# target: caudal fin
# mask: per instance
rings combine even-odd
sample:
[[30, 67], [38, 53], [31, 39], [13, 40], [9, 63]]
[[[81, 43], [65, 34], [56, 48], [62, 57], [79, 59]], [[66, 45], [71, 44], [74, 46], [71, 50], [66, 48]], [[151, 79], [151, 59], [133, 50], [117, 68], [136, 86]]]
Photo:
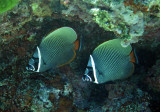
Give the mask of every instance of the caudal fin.
[[139, 64], [138, 63], [138, 59], [136, 54], [135, 53], [135, 48], [133, 52], [133, 49], [130, 54], [131, 59], [129, 60], [133, 63]]

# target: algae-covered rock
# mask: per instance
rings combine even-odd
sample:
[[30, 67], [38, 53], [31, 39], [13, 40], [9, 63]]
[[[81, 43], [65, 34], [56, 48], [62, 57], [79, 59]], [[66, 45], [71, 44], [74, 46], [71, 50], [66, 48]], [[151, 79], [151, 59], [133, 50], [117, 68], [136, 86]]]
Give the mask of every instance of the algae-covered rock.
[[31, 4], [32, 10], [34, 15], [39, 17], [50, 16], [51, 16], [52, 12], [51, 9], [46, 5], [48, 4], [37, 3], [33, 3]]
[[0, 14], [7, 11], [11, 9], [18, 4], [19, 0], [0, 0]]

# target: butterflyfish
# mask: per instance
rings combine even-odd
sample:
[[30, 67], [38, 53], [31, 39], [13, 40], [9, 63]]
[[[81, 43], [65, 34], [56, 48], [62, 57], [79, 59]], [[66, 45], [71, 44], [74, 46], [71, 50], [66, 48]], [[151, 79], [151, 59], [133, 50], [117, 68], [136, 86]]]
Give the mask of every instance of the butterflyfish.
[[28, 64], [26, 68], [27, 70], [31, 70], [37, 72], [43, 72], [53, 68], [59, 67], [64, 65], [68, 64], [73, 61], [76, 55], [76, 50], [78, 49], [79, 43], [78, 41], [76, 32], [71, 28], [69, 27], [62, 27], [52, 32], [42, 39], [42, 40], [39, 46], [37, 46], [32, 58], [30, 59]]
[[87, 81], [99, 84], [103, 83], [127, 78], [133, 74], [134, 70], [134, 63], [138, 62], [137, 61], [136, 57], [133, 50], [132, 51], [132, 46], [130, 45], [126, 47], [122, 47], [121, 44], [121, 39], [114, 39], [105, 42], [101, 44], [93, 50], [93, 51], [89, 58], [88, 64], [86, 68], [85, 72], [82, 78], [84, 80], [82, 81]]

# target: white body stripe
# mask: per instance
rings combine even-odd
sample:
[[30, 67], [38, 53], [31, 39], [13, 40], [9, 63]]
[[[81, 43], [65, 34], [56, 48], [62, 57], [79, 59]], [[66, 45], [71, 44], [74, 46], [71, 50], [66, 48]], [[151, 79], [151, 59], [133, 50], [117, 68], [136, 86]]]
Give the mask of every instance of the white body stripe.
[[95, 81], [93, 82], [98, 84], [96, 73], [96, 70], [94, 61], [92, 55], [90, 55], [92, 67], [93, 67], [93, 72], [95, 80]]
[[36, 72], [39, 72], [41, 63], [41, 53], [39, 47], [37, 45], [38, 55], [39, 60], [38, 67], [38, 68]]

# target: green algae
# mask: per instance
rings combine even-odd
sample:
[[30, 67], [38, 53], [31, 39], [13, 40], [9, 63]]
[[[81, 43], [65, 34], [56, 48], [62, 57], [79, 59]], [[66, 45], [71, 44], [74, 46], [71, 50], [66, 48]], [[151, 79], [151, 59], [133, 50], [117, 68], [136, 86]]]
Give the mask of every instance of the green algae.
[[99, 11], [96, 15], [94, 19], [97, 24], [99, 24], [99, 26], [104, 28], [104, 29], [108, 31], [113, 31], [111, 30], [115, 27], [112, 23], [110, 19], [109, 15], [107, 11]]
[[129, 31], [126, 25], [124, 24], [126, 23], [120, 22], [116, 24], [114, 22], [112, 18], [111, 17], [111, 16], [107, 11], [103, 10], [99, 10], [98, 11], [97, 10], [95, 14], [93, 11], [92, 13], [94, 16], [93, 20], [101, 27], [105, 29], [103, 30], [110, 31], [117, 32], [115, 33], [121, 37], [121, 38], [125, 39], [129, 39], [132, 37], [129, 35]]
[[0, 0], [0, 14], [9, 10], [16, 6], [18, 4], [19, 0]]
[[52, 12], [50, 8], [49, 8], [47, 4], [43, 4], [38, 2], [39, 3], [33, 3], [31, 4], [32, 10], [34, 15], [40, 17], [47, 16], [51, 16]]

